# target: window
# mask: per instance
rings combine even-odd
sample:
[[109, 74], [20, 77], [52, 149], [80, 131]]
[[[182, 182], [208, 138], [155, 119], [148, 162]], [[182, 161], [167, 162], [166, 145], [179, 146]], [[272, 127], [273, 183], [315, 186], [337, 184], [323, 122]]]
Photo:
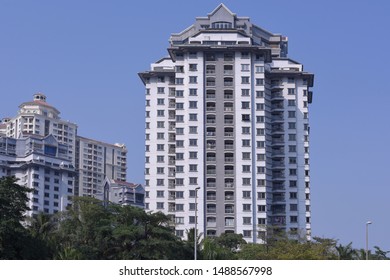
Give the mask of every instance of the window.
[[258, 205], [257, 208], [258, 212], [266, 212], [266, 206], [264, 205]]
[[248, 139], [243, 139], [242, 142], [242, 146], [245, 147], [250, 147], [250, 140]]
[[159, 94], [163, 94], [164, 92], [164, 87], [158, 87], [157, 90], [158, 95]]
[[265, 141], [256, 141], [256, 147], [259, 148], [264, 148], [265, 146]]
[[157, 179], [157, 186], [163, 186], [164, 184], [164, 179]]
[[197, 152], [189, 152], [190, 159], [197, 159]]
[[189, 171], [192, 172], [197, 172], [197, 165], [195, 164], [190, 164], [189, 167]]
[[164, 167], [157, 167], [157, 174], [164, 174]]
[[290, 222], [293, 223], [297, 223], [298, 221], [298, 217], [296, 216], [290, 216]]
[[250, 165], [243, 165], [242, 168], [242, 172], [246, 173], [250, 172]]
[[159, 198], [163, 198], [164, 196], [164, 191], [159, 190], [161, 191], [159, 191], [158, 189], [156, 197], [157, 196]]
[[244, 59], [249, 59], [249, 52], [241, 52], [241, 58]]
[[257, 195], [257, 199], [266, 199], [266, 193], [264, 192], [258, 192]]
[[257, 168], [257, 173], [260, 174], [265, 174], [265, 167], [260, 166], [258, 167]]
[[184, 237], [184, 230], [176, 230], [175, 233], [176, 236], [179, 237]]
[[251, 211], [251, 204], [243, 204], [243, 211]]
[[247, 102], [241, 102], [242, 104], [242, 109], [250, 109], [250, 105], [249, 104], [251, 103]]
[[189, 224], [195, 224], [195, 216], [189, 216]]
[[189, 71], [197, 71], [197, 64], [189, 64]]
[[295, 169], [289, 169], [289, 175], [293, 176], [297, 175], [297, 170]]
[[184, 78], [176, 78], [175, 80], [175, 84], [180, 85], [182, 85], [184, 82]]
[[189, 82], [191, 84], [196, 84], [197, 82], [197, 77], [195, 76], [190, 76], [189, 79], [190, 77]]
[[178, 224], [184, 224], [184, 217], [175, 217], [175, 223]]
[[257, 128], [256, 130], [256, 134], [257, 136], [262, 135], [264, 135], [265, 131], [264, 128]]
[[175, 210], [178, 211], [184, 211], [184, 204], [176, 204], [175, 206]]
[[184, 179], [182, 178], [176, 178], [175, 182], [176, 186], [183, 186], [184, 184]]
[[156, 204], [156, 208], [159, 209], [164, 209], [164, 202], [157, 202]]
[[296, 158], [297, 157], [289, 157], [289, 164], [296, 164], [297, 163]]
[[148, 129], [150, 129], [150, 123], [148, 122], [145, 123], [145, 128]]
[[256, 116], [256, 122], [259, 123], [264, 123], [265, 118], [263, 117], [265, 116]]
[[251, 191], [244, 191], [242, 192], [243, 198], [250, 199], [251, 197]]
[[258, 224], [262, 224], [260, 225], [266, 224], [266, 219], [264, 218], [258, 218]]
[[164, 133], [162, 133], [158, 132], [157, 135], [157, 139], [164, 139]]
[[297, 199], [297, 192], [290, 192], [290, 199]]
[[293, 77], [289, 77], [288, 79], [288, 83], [294, 83], [295, 81]]
[[259, 111], [263, 111], [265, 106], [263, 103], [257, 103], [256, 106], [256, 110]]
[[256, 97], [259, 98], [263, 98], [264, 96], [264, 91], [256, 91]]
[[197, 139], [189, 139], [189, 146], [197, 146]]
[[295, 93], [295, 88], [288, 88], [288, 94], [290, 95], [294, 95]]
[[243, 230], [243, 236], [244, 238], [248, 238], [252, 237], [252, 231], [250, 230]]
[[264, 79], [256, 78], [256, 86], [259, 86], [264, 85]]
[[241, 64], [241, 71], [249, 71], [249, 64]]
[[197, 114], [189, 114], [189, 120], [192, 121], [197, 121]]
[[176, 153], [176, 160], [183, 160], [184, 158], [184, 153]]
[[298, 205], [296, 204], [290, 204], [290, 211], [297, 211], [298, 209]]
[[288, 111], [288, 117], [291, 118], [295, 118], [295, 111]]
[[242, 184], [245, 185], [251, 185], [251, 179], [249, 178], [243, 178], [242, 180]]
[[251, 217], [243, 217], [243, 224], [250, 225], [251, 223]]
[[182, 115], [176, 115], [176, 122], [182, 123], [183, 121], [184, 123], [184, 116]]
[[157, 101], [157, 105], [164, 105], [164, 99], [162, 98], [158, 98]]
[[157, 128], [164, 128], [164, 122], [162, 121], [158, 121], [157, 124]]
[[184, 173], [184, 166], [181, 166], [177, 165], [176, 168], [176, 173]]
[[160, 117], [164, 117], [164, 110], [157, 110], [157, 116]]
[[295, 100], [288, 100], [288, 106], [295, 106], [296, 104]]
[[242, 127], [242, 134], [250, 134], [250, 127]]
[[288, 136], [288, 140], [291, 141], [296, 141], [296, 134], [289, 134]]
[[176, 135], [183, 135], [184, 133], [184, 128], [176, 128]]
[[264, 71], [264, 66], [255, 66], [255, 72], [258, 73], [263, 73]]
[[250, 90], [248, 89], [242, 89], [241, 91], [241, 95], [244, 96], [250, 96]]
[[175, 196], [176, 199], [180, 199], [184, 198], [184, 192], [182, 191], [176, 191]]
[[184, 147], [184, 140], [176, 140], [176, 147]]
[[288, 125], [288, 129], [295, 129], [296, 127], [296, 123], [292, 122], [289, 122]]
[[289, 152], [296, 152], [296, 146], [294, 145], [289, 145]]
[[157, 144], [157, 151], [164, 151], [164, 144]]
[[176, 97], [183, 97], [184, 95], [184, 91], [182, 90], [176, 90]]
[[196, 101], [190, 101], [190, 109], [194, 109], [198, 108], [198, 102]]
[[249, 122], [250, 120], [250, 115], [248, 114], [242, 114], [242, 121], [245, 122]]
[[197, 96], [197, 89], [191, 88], [189, 91], [189, 95], [192, 96]]
[[289, 186], [292, 187], [297, 187], [297, 181], [293, 180], [290, 180], [289, 182]]
[[184, 103], [176, 103], [176, 109], [179, 110], [183, 110], [184, 108]]
[[265, 154], [257, 154], [257, 161], [265, 161]]
[[189, 133], [192, 134], [197, 134], [197, 127], [195, 126], [190, 126], [189, 129]]
[[242, 155], [242, 159], [245, 160], [250, 160], [251, 159], [250, 154], [250, 152], [243, 152]]
[[241, 83], [244, 84], [249, 84], [249, 77], [241, 77]]

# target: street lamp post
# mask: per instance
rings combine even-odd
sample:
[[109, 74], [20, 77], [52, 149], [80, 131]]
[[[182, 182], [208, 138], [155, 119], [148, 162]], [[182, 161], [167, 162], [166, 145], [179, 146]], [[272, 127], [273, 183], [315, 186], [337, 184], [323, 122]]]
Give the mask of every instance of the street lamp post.
[[197, 197], [198, 191], [200, 188], [201, 187], [197, 187], [196, 189], [195, 187], [195, 220], [194, 237], [194, 260], [197, 260], [197, 221]]
[[368, 249], [368, 228], [371, 223], [372, 225], [372, 222], [371, 221], [367, 221], [366, 224], [366, 260], [367, 260], [369, 259], [368, 254], [369, 250]]

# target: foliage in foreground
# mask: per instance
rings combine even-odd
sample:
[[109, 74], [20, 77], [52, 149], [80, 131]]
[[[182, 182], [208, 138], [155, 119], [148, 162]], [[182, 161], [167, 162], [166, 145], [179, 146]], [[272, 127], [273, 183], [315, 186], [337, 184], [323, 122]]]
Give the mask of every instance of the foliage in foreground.
[[[41, 213], [31, 218], [25, 218], [24, 213], [29, 210], [26, 206], [30, 190], [17, 184], [17, 180], [12, 177], [2, 177], [0, 181], [0, 259], [58, 259], [62, 260], [95, 259], [115, 260], [124, 259], [134, 260], [193, 259], [194, 249], [194, 229], [188, 231], [188, 241], [183, 241], [175, 236], [168, 217], [161, 213], [147, 213], [141, 209], [129, 206], [109, 205], [106, 209], [100, 201], [92, 198], [78, 197], [74, 198], [72, 209], [53, 215], [49, 215]], [[222, 234], [221, 236], [213, 238], [197, 236], [198, 258], [208, 260], [224, 260], [231, 259], [258, 260], [262, 259], [277, 260], [294, 260], [365, 259], [365, 251], [353, 249], [351, 243], [345, 246], [332, 239], [316, 238], [309, 242], [304, 242], [290, 239], [286, 236], [270, 236], [264, 244], [247, 244], [240, 234]], [[369, 255], [369, 259], [390, 259], [386, 256], [390, 251], [384, 251], [375, 245], [375, 252]]]

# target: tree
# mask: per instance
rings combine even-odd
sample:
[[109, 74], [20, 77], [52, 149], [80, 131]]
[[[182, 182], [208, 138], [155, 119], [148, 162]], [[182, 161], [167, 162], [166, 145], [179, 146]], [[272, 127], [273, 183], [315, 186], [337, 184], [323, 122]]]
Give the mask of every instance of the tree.
[[352, 248], [352, 242], [350, 242], [350, 243], [345, 246], [344, 246], [340, 244], [335, 247], [336, 250], [338, 254], [338, 259], [341, 260], [351, 260], [356, 259], [357, 255], [357, 254], [356, 250]]
[[31, 190], [18, 184], [16, 177], [2, 177], [0, 180], [0, 259], [40, 259], [44, 258], [43, 256], [41, 243], [30, 235], [28, 231], [23, 227], [22, 222], [24, 222], [26, 211], [30, 210], [27, 204], [28, 200], [28, 194]]

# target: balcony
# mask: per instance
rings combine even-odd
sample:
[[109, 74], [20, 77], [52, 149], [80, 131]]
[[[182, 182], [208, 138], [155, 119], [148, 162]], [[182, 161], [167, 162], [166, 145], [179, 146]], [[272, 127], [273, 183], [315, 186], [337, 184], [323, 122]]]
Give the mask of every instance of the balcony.
[[216, 183], [214, 182], [209, 182], [206, 184], [207, 188], [215, 188], [216, 187]]
[[224, 97], [224, 99], [228, 100], [232, 100], [233, 98], [233, 94], [225, 94]]
[[225, 81], [224, 84], [225, 87], [232, 87], [233, 86], [233, 82], [231, 81]]
[[207, 170], [206, 173], [208, 175], [216, 175], [216, 170]]
[[216, 108], [215, 110], [215, 106], [208, 106], [207, 108], [206, 106], [206, 111], [211, 112], [215, 112]]
[[216, 161], [216, 157], [208, 157], [206, 158], [207, 162], [215, 162]]
[[215, 99], [216, 97], [216, 95], [214, 94], [206, 94], [206, 99]]
[[206, 197], [208, 201], [215, 201], [216, 199], [216, 195], [207, 195]]
[[226, 137], [234, 137], [234, 132], [225, 132], [224, 135]]
[[234, 157], [225, 157], [225, 163], [233, 163], [234, 161]]
[[207, 144], [207, 150], [215, 150], [216, 146], [215, 144]]
[[206, 81], [206, 86], [210, 86], [214, 87], [215, 85], [215, 81], [208, 81], [207, 83]]
[[233, 150], [234, 149], [234, 145], [230, 144], [225, 144], [224, 146], [225, 150]]
[[224, 124], [229, 125], [230, 125], [234, 124], [234, 120], [232, 119], [225, 119], [224, 122]]
[[225, 188], [234, 188], [234, 183], [225, 183]]
[[225, 175], [233, 176], [234, 174], [234, 170], [225, 170], [225, 174], [224, 172]]

